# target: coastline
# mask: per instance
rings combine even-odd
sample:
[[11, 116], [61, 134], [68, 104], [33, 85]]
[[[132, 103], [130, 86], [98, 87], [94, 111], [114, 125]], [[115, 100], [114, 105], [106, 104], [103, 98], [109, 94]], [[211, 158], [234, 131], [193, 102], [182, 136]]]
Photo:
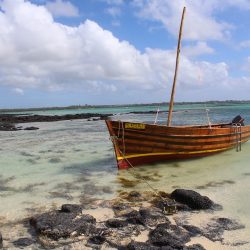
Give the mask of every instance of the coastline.
[[[66, 203], [79, 204], [79, 200], [88, 203], [99, 196], [116, 197], [122, 191], [145, 190], [145, 186], [132, 179], [128, 172], [117, 172], [113, 156], [112, 146], [109, 141], [105, 125], [102, 120], [90, 121], [80, 119], [78, 120], [59, 121], [51, 123], [33, 123], [41, 129], [34, 131], [20, 131], [16, 133], [11, 131], [2, 132], [2, 143], [0, 163], [2, 167], [1, 190], [1, 223], [0, 232], [2, 227], [7, 228], [2, 232], [4, 240], [15, 241], [22, 237], [30, 237], [27, 233], [27, 219], [25, 225], [18, 222], [31, 213], [39, 214], [49, 210], [60, 209], [61, 205]], [[247, 228], [225, 233], [225, 240], [232, 239], [236, 242], [245, 241], [250, 227], [247, 204], [240, 202], [245, 200], [249, 176], [248, 159], [249, 143], [244, 144], [241, 154], [231, 151], [215, 156], [194, 161], [176, 162], [138, 168], [137, 173], [147, 178], [159, 190], [169, 192], [178, 187], [192, 189], [206, 195], [223, 206], [223, 210], [214, 212], [216, 216], [235, 219]], [[194, 238], [194, 242], [200, 242], [204, 247], [208, 244], [207, 249], [217, 249], [224, 246], [217, 242], [209, 242], [202, 237]], [[197, 225], [195, 221], [200, 222], [202, 217], [206, 221], [211, 214], [191, 213], [190, 224]], [[135, 114], [125, 114], [131, 119], [152, 119], [152, 114], [139, 115]], [[248, 244], [229, 247], [233, 249], [249, 249]], [[104, 212], [101, 207], [97, 214]], [[185, 213], [181, 215], [185, 220]]]

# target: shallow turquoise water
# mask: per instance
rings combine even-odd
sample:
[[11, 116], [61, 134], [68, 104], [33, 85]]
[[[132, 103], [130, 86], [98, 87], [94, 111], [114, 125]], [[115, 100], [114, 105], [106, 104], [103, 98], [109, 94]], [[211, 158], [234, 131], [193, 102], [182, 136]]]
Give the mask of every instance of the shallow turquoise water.
[[[30, 215], [36, 212], [59, 206], [64, 203], [83, 203], [94, 197], [99, 198], [111, 198], [117, 196], [120, 190], [147, 190], [148, 186], [142, 182], [138, 182], [129, 171], [117, 171], [112, 145], [104, 121], [73, 120], [47, 123], [34, 123], [25, 125], [39, 126], [39, 130], [31, 131], [0, 132], [0, 164], [1, 168], [0, 179], [0, 224], [10, 221], [14, 221]], [[223, 215], [237, 219], [247, 226], [241, 233], [244, 241], [250, 236], [250, 200], [248, 194], [250, 187], [250, 171], [249, 162], [250, 142], [243, 145], [241, 153], [233, 150], [209, 157], [194, 160], [164, 163], [140, 167], [135, 171], [141, 175], [146, 176], [152, 187], [169, 192], [178, 187], [194, 189], [209, 197], [224, 207], [223, 211], [219, 212]], [[246, 119], [246, 123], [250, 123], [250, 106], [240, 106], [235, 107], [229, 106], [210, 108], [209, 117], [212, 122], [230, 122], [234, 116], [240, 114]], [[195, 108], [186, 110], [182, 109], [173, 114], [173, 124], [191, 123], [196, 124], [207, 124], [206, 112], [200, 108]], [[153, 122], [156, 114], [120, 114], [113, 118], [135, 121]], [[122, 178], [136, 181], [137, 185], [131, 189], [125, 187]], [[162, 124], [166, 122], [166, 113], [160, 113], [158, 121]], [[96, 109], [94, 113], [101, 113]]]

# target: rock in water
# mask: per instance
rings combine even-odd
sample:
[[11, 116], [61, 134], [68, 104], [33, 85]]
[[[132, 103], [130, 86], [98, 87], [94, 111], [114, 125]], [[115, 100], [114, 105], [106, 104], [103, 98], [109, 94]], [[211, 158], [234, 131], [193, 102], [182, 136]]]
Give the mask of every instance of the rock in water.
[[63, 204], [61, 208], [61, 212], [70, 213], [81, 213], [82, 211], [82, 207], [80, 205], [74, 204]]
[[236, 230], [240, 229], [245, 228], [245, 226], [241, 224], [234, 220], [227, 218], [221, 217], [216, 219], [216, 223], [222, 228], [225, 230], [232, 231], [232, 230]]
[[23, 129], [25, 130], [38, 130], [40, 128], [32, 126], [31, 127], [27, 127]]
[[18, 128], [13, 124], [11, 123], [0, 123], [0, 131], [15, 131], [20, 129]]
[[213, 208], [214, 204], [214, 202], [210, 200], [207, 196], [203, 196], [196, 192], [192, 190], [179, 189], [175, 189], [171, 194], [171, 198], [178, 202], [179, 202], [188, 206], [192, 209], [200, 210], [203, 209], [209, 209]]

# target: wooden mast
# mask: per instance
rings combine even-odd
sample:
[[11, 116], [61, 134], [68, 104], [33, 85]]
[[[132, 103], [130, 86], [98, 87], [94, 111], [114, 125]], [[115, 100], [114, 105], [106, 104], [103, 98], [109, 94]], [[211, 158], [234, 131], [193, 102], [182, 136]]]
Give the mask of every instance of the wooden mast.
[[179, 61], [179, 57], [181, 44], [181, 39], [182, 35], [183, 25], [184, 18], [186, 7], [183, 8], [183, 9], [181, 22], [179, 31], [178, 46], [177, 45], [176, 60], [175, 71], [173, 83], [172, 89], [170, 102], [169, 107], [168, 117], [167, 126], [171, 126], [172, 116], [173, 107], [174, 101], [175, 89], [177, 77]]

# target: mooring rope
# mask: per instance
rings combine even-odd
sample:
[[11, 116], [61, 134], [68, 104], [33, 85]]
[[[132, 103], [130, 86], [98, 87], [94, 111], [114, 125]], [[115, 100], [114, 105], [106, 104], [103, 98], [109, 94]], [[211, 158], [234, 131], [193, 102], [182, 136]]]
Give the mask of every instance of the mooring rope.
[[[171, 207], [172, 206], [168, 204], [166, 199], [159, 194], [158, 190], [153, 187], [145, 178], [136, 174], [136, 169], [133, 165], [127, 158], [125, 154], [125, 131], [124, 127], [123, 122], [119, 121], [119, 125], [118, 136], [119, 138], [120, 133], [120, 129], [122, 129], [122, 137], [123, 151], [123, 153], [119, 147], [118, 148], [118, 149], [123, 158], [128, 164], [131, 167], [127, 169], [129, 174], [140, 181], [145, 183], [152, 191], [155, 195], [161, 199], [164, 205], [165, 206], [169, 209], [168, 210], [167, 212], [164, 206], [164, 212], [170, 213], [169, 212]], [[176, 206], [173, 207], [175, 208], [170, 211], [172, 212], [176, 212]], [[111, 137], [112, 142], [115, 143], [113, 140], [117, 139], [115, 137]], [[129, 170], [133, 170], [133, 174], [131, 171]]]

